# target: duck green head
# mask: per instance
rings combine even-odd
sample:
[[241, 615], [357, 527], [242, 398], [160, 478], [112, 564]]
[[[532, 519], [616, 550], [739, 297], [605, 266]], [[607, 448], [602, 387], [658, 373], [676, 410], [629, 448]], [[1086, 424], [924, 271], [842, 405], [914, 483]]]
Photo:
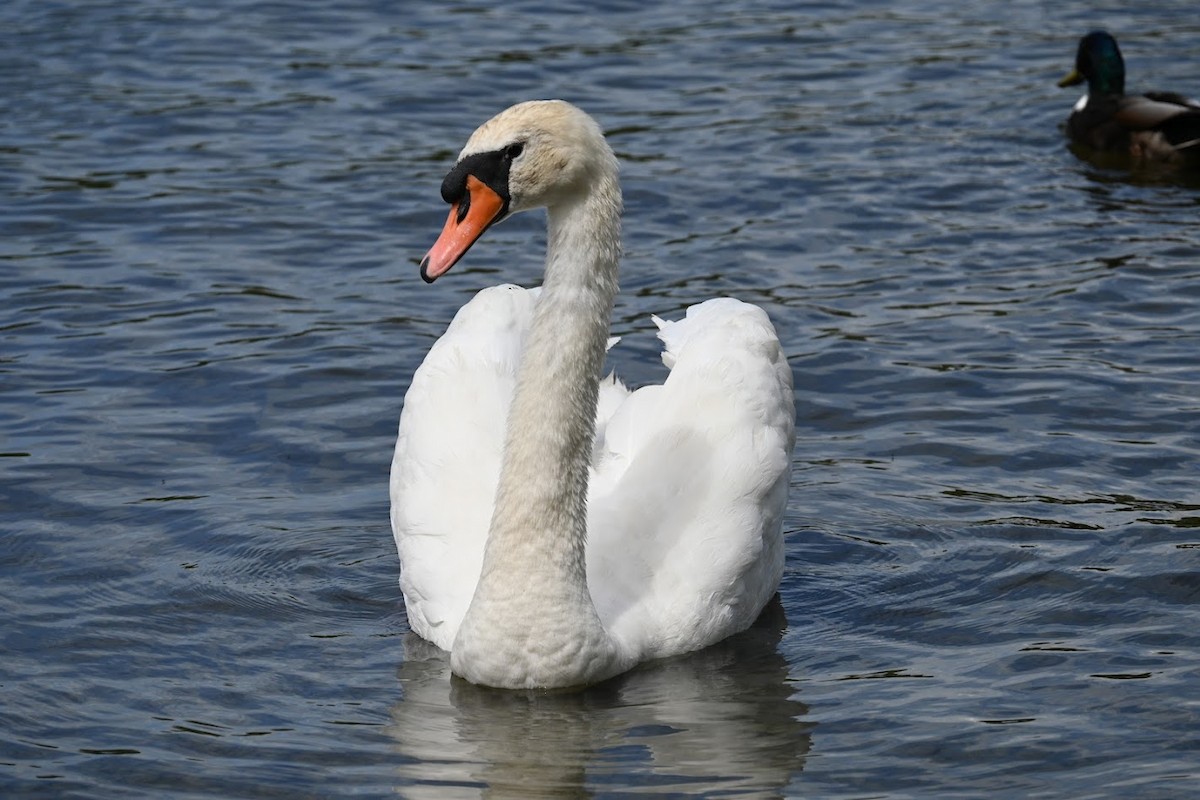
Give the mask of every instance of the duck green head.
[[1089, 94], [1124, 94], [1125, 73], [1123, 60], [1115, 38], [1105, 31], [1100, 30], [1089, 33], [1080, 40], [1077, 52], [1075, 68], [1057, 84], [1061, 87], [1071, 86], [1087, 81]]

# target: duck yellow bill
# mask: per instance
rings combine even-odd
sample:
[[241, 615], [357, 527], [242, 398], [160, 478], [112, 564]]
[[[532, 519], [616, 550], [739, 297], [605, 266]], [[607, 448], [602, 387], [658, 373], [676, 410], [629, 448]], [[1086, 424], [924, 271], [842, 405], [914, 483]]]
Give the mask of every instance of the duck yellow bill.
[[440, 235], [423, 260], [421, 266], [421, 277], [427, 282], [431, 282], [445, 273], [461, 258], [484, 232], [501, 214], [505, 206], [503, 198], [483, 182], [472, 175], [466, 177], [466, 195], [451, 206], [447, 220]]
[[1057, 85], [1060, 87], [1066, 87], [1076, 85], [1084, 81], [1084, 76], [1076, 69], [1072, 69], [1069, 73], [1060, 80]]

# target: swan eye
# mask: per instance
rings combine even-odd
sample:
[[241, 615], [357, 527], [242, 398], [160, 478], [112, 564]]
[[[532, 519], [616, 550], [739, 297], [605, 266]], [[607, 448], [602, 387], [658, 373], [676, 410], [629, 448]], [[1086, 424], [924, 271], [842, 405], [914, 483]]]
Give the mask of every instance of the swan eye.
[[518, 142], [508, 146], [505, 150], [505, 155], [508, 161], [511, 162], [521, 155], [524, 149], [524, 142]]

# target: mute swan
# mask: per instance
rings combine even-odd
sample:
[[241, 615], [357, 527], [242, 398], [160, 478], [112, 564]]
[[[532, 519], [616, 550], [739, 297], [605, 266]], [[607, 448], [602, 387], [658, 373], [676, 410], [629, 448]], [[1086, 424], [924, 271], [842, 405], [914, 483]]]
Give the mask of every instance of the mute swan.
[[664, 384], [631, 392], [612, 377], [600, 380], [618, 274], [621, 202], [617, 160], [592, 117], [563, 101], [531, 101], [511, 107], [475, 130], [440, 189], [451, 210], [442, 232], [420, 266], [427, 283], [446, 273], [490, 226], [522, 210], [547, 207], [548, 238], [543, 287], [529, 291], [510, 285], [486, 288], [463, 306], [415, 373], [404, 401], [390, 479], [391, 521], [401, 563], [400, 582], [411, 628], [450, 654], [451, 671], [473, 683], [510, 689], [578, 687], [602, 681], [642, 662], [700, 649], [748, 627], [777, 590], [784, 563], [782, 528], [794, 438], [792, 375], [773, 327], [762, 309], [725, 297], [690, 307], [680, 322], [656, 321], [670, 373]]

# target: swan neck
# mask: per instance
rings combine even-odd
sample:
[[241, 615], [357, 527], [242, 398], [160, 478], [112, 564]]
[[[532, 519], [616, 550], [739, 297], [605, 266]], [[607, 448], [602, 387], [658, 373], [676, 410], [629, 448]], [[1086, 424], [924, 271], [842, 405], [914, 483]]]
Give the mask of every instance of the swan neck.
[[509, 414], [497, 494], [479, 582], [452, 648], [452, 669], [469, 680], [494, 686], [517, 687], [584, 685], [608, 677], [627, 667], [631, 658], [611, 637], [600, 620], [587, 585], [585, 556], [589, 470], [600, 374], [604, 358], [618, 271], [620, 194], [612, 183], [573, 201], [549, 206], [547, 263], [543, 287], [525, 343]]
[[548, 216], [548, 245], [544, 285], [522, 356], [514, 399], [510, 412], [496, 508], [488, 547], [498, 538], [511, 548], [514, 539], [528, 541], [542, 552], [560, 553], [572, 578], [582, 580], [585, 572], [583, 554], [586, 531], [586, 501], [599, 379], [603, 365], [614, 297], [617, 290], [619, 254], [619, 192], [615, 203], [604, 192], [594, 192], [577, 202], [551, 207]]

